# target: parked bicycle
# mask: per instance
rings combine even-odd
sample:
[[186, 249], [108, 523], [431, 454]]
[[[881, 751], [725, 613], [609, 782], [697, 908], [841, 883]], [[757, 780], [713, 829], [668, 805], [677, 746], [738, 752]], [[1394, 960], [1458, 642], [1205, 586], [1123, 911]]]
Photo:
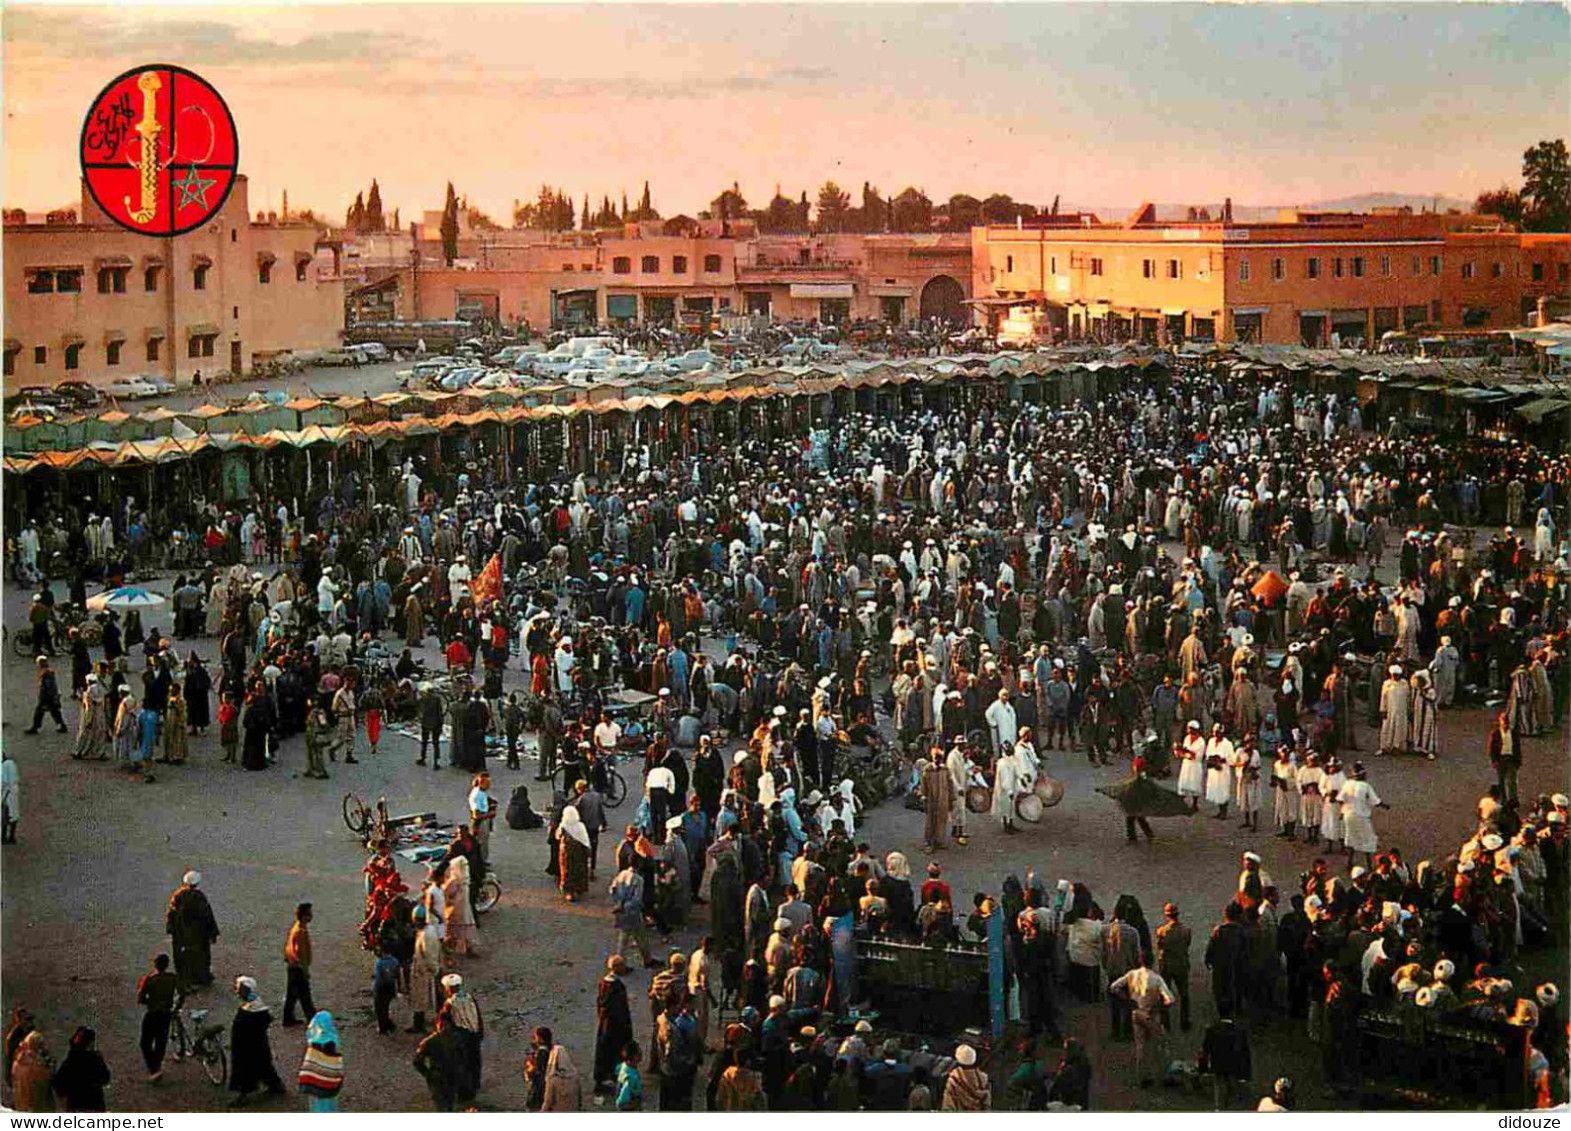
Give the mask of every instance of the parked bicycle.
[[[609, 808], [619, 808], [627, 794], [626, 781], [617, 769], [618, 759], [617, 755], [603, 755], [599, 760], [604, 769], [604, 799]], [[552, 777], [553, 788], [568, 796], [572, 796], [572, 788], [582, 768], [582, 763], [563, 763], [554, 770]]]
[[[487, 913], [498, 904], [503, 894], [503, 889], [495, 870], [488, 863], [485, 876], [481, 879], [474, 903], [475, 910], [479, 913]], [[441, 859], [447, 852], [446, 846], [438, 845], [430, 845], [408, 850], [406, 854], [414, 863], [429, 864]]]
[[169, 1045], [176, 1061], [182, 1061], [189, 1057], [198, 1061], [210, 1082], [217, 1087], [223, 1085], [227, 1078], [227, 1054], [224, 1041], [224, 1027], [222, 1021], [211, 1021], [211, 1009], [183, 1010], [184, 998], [181, 994], [176, 999], [171, 1018]]

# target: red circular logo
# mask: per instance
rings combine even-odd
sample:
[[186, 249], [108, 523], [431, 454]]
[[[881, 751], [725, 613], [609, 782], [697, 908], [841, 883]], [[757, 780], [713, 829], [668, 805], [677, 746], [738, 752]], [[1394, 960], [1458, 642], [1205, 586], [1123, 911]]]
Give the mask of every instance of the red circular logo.
[[112, 80], [95, 99], [83, 123], [80, 148], [83, 177], [94, 200], [111, 219], [128, 230], [155, 237], [179, 235], [201, 226], [219, 211], [234, 186], [238, 161], [238, 137], [233, 117], [220, 94], [205, 79], [182, 67], [160, 64], [135, 67]]

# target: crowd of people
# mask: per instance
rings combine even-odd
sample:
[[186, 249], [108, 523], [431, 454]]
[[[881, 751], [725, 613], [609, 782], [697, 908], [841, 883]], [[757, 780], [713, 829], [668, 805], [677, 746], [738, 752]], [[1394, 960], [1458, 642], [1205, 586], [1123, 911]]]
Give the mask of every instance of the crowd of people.
[[[1248, 1079], [1248, 1016], [1302, 1018], [1337, 1086], [1355, 1084], [1353, 1025], [1366, 1010], [1459, 1015], [1533, 1030], [1535, 1100], [1565, 1095], [1565, 1028], [1554, 987], [1512, 984], [1521, 950], [1566, 942], [1565, 798], [1518, 798], [1516, 775], [1533, 743], [1563, 726], [1569, 551], [1557, 535], [1568, 464], [1529, 447], [1468, 440], [1445, 448], [1366, 432], [1357, 402], [1200, 367], [1144, 375], [1077, 409], [1001, 403], [839, 420], [818, 436], [751, 437], [684, 457], [627, 444], [593, 472], [549, 481], [503, 479], [482, 451], [436, 466], [409, 458], [372, 478], [350, 470], [313, 497], [255, 497], [245, 506], [168, 501], [155, 519], [129, 495], [100, 515], [51, 514], [44, 539], [81, 564], [62, 597], [43, 581], [30, 618], [38, 645], [36, 717], [64, 725], [52, 659], [54, 604], [83, 605], [89, 568], [113, 577], [152, 545], [198, 542], [208, 562], [174, 579], [169, 638], [134, 613], [101, 616], [102, 660], [74, 626], [63, 634], [79, 716], [73, 757], [116, 759], [148, 783], [154, 761], [178, 766], [215, 716], [226, 760], [262, 772], [303, 732], [309, 777], [378, 744], [388, 717], [419, 728], [420, 752], [475, 774], [460, 836], [413, 893], [384, 845], [369, 863], [363, 943], [374, 952], [378, 1028], [402, 995], [423, 1038], [415, 1061], [440, 1109], [471, 1106], [479, 1089], [484, 1022], [456, 967], [479, 943], [471, 906], [498, 808], [481, 776], [489, 753], [514, 768], [530, 735], [550, 791], [548, 872], [566, 901], [607, 898], [617, 943], [598, 987], [596, 1049], [581, 1089], [574, 1056], [542, 1028], [528, 1056], [531, 1103], [560, 1110], [594, 1095], [623, 1109], [642, 1105], [642, 1073], [660, 1076], [659, 1107], [690, 1108], [702, 1065], [712, 1109], [979, 1108], [1010, 1091], [1024, 1104], [1089, 1106], [1087, 1050], [1067, 1031], [1065, 997], [1108, 1001], [1114, 1031], [1132, 1038], [1141, 1080], [1160, 1073], [1170, 1012], [1191, 1024], [1190, 932], [1173, 904], [1155, 930], [1128, 896], [1107, 916], [1084, 883], [1056, 892], [1029, 873], [957, 902], [936, 861], [921, 882], [902, 847], [875, 853], [866, 835], [868, 782], [878, 778], [924, 815], [923, 850], [964, 849], [983, 817], [1013, 835], [1044, 788], [1049, 750], [1128, 767], [1119, 797], [1128, 839], [1156, 837], [1147, 818], [1200, 813], [1310, 846], [1321, 857], [1298, 883], [1273, 883], [1253, 850], [1204, 949], [1215, 1013], [1200, 1058], [1213, 1080]], [[1008, 1088], [990, 1083], [972, 1045], [906, 1048], [857, 1024], [856, 940], [871, 934], [947, 946], [986, 938], [990, 916], [1003, 917], [1014, 1015], [1034, 1043]], [[1456, 853], [1410, 866], [1379, 835], [1379, 759], [1407, 754], [1438, 761], [1487, 754], [1498, 776]], [[635, 767], [636, 812], [601, 873], [600, 844], [616, 764]], [[1488, 699], [1499, 706], [1484, 753], [1447, 741], [1447, 719]], [[645, 1060], [625, 980], [633, 957], [652, 970]], [[620, 688], [650, 696], [649, 717], [627, 727], [609, 699]], [[705, 937], [690, 953], [652, 945], [696, 927]], [[187, 640], [217, 640], [216, 682]], [[266, 1014], [251, 984], [238, 1013]], [[139, 695], [128, 651], [142, 649]], [[1291, 1106], [1291, 1084], [1267, 1099]]]

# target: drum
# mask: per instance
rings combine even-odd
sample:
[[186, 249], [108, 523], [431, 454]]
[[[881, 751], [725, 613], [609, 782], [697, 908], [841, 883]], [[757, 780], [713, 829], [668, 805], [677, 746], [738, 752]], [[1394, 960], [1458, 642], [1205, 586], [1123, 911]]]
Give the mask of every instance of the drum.
[[992, 793], [986, 786], [974, 785], [967, 788], [965, 795], [966, 808], [970, 812], [979, 814], [988, 812], [991, 807]]
[[1040, 822], [1045, 807], [1041, 799], [1035, 792], [1018, 795], [1015, 802], [1015, 815], [1022, 821], [1034, 824]]
[[1062, 801], [1066, 791], [1066, 786], [1064, 782], [1042, 774], [1037, 780], [1034, 787], [1034, 795], [1044, 808], [1050, 808]]

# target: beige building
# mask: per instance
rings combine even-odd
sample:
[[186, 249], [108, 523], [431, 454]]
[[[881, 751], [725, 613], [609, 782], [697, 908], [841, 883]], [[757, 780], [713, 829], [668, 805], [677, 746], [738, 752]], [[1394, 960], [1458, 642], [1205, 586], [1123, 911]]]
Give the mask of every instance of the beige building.
[[222, 210], [203, 228], [174, 238], [153, 238], [127, 231], [106, 218], [84, 190], [81, 217], [54, 215], [39, 223], [18, 212], [7, 212], [4, 227], [4, 375], [7, 394], [27, 385], [51, 385], [67, 379], [101, 383], [145, 373], [184, 385], [197, 373], [250, 371], [258, 360], [282, 350], [330, 347], [340, 343], [344, 312], [339, 247], [320, 238], [316, 226], [249, 216], [247, 177], [240, 176]]

